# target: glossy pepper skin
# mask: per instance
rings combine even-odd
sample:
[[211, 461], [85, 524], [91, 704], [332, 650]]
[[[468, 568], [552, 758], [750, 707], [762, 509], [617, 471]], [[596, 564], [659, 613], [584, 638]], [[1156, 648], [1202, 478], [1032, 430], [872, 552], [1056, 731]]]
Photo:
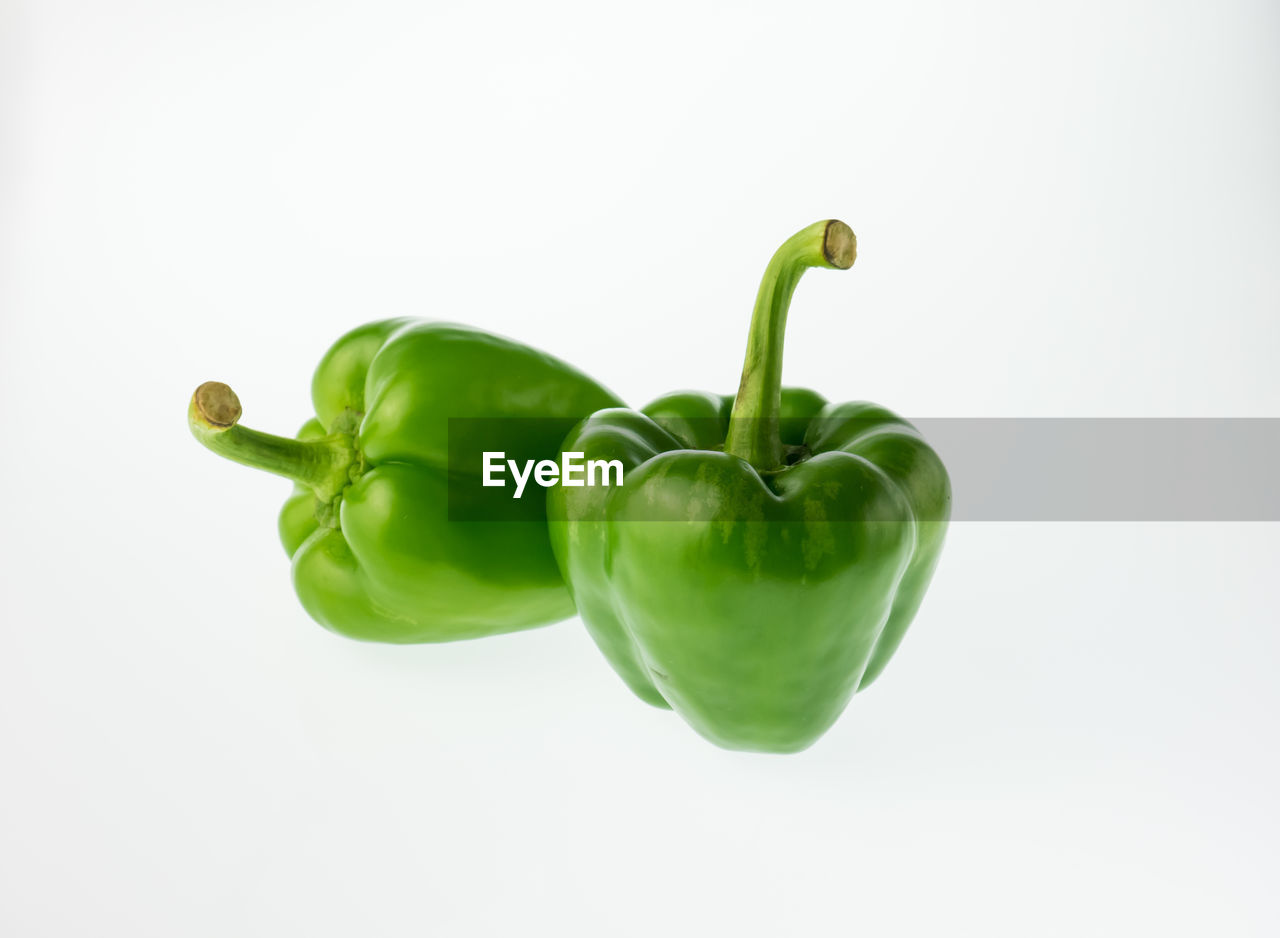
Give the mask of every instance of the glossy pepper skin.
[[450, 418], [501, 418], [506, 450], [530, 458], [554, 458], [564, 433], [587, 413], [621, 403], [614, 395], [573, 367], [536, 349], [465, 326], [395, 318], [361, 326], [339, 339], [319, 363], [311, 387], [316, 416], [305, 424], [296, 439], [277, 437], [240, 427], [241, 404], [228, 386], [210, 381], [196, 390], [189, 408], [189, 427], [202, 444], [227, 458], [294, 479], [296, 487], [280, 513], [279, 534], [293, 563], [293, 584], [306, 611], [324, 627], [351, 638], [390, 643], [438, 642], [477, 637], [540, 626], [572, 616], [575, 610], [547, 542], [542, 499], [510, 500], [510, 517], [492, 521], [449, 520], [451, 502], [479, 489], [479, 479], [449, 480], [451, 431], [455, 451], [492, 448], [483, 419], [450, 423]]
[[848, 268], [855, 258], [854, 233], [834, 220], [810, 226], [785, 243], [771, 261], [758, 295], [741, 387], [736, 397], [691, 392], [666, 395], [639, 412], [612, 408], [594, 414], [573, 430], [561, 449], [624, 463], [622, 487], [551, 488], [547, 496], [554, 551], [589, 631], [613, 667], [638, 696], [658, 706], [670, 706], [703, 736], [724, 748], [788, 753], [808, 747], [834, 723], [855, 692], [871, 683], [888, 663], [920, 604], [939, 557], [950, 512], [950, 483], [942, 462], [911, 425], [883, 408], [867, 403], [830, 404], [813, 391], [780, 387], [783, 330], [790, 299], [801, 274], [808, 267]]

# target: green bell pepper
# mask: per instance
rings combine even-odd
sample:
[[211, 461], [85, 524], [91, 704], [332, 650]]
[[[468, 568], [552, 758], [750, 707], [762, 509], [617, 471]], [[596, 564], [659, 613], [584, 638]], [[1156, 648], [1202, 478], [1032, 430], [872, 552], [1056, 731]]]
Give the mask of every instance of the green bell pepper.
[[239, 399], [227, 385], [211, 381], [198, 387], [189, 406], [189, 426], [196, 438], [215, 454], [295, 480], [295, 489], [280, 513], [279, 534], [292, 562], [294, 587], [306, 611], [323, 626], [354, 639], [399, 643], [450, 641], [529, 628], [572, 617], [575, 608], [558, 570], [546, 536], [543, 499], [509, 500], [509, 514], [496, 521], [449, 520], [458, 499], [480, 490], [478, 480], [458, 479], [449, 451], [478, 452], [493, 445], [484, 432], [491, 418], [509, 432], [503, 446], [529, 458], [553, 458], [565, 433], [586, 414], [621, 402], [609, 391], [569, 365], [535, 349], [464, 326], [396, 318], [363, 325], [339, 339], [319, 363], [311, 386], [316, 416], [291, 440], [241, 427]]
[[777, 752], [804, 750], [832, 726], [855, 692], [869, 685], [884, 669], [921, 603], [941, 551], [950, 510], [950, 480], [939, 458], [907, 421], [869, 403], [830, 404], [813, 391], [780, 388], [786, 314], [798, 280], [807, 267], [849, 268], [857, 255], [854, 234], [843, 222], [824, 221], [804, 229], [783, 244], [769, 263], [756, 301], [742, 378], [736, 398], [703, 393], [677, 393], [661, 398], [640, 412], [610, 408], [592, 415], [570, 433], [561, 450], [624, 464], [623, 487], [558, 487], [548, 490], [548, 515], [555, 554], [586, 626], [607, 659], [635, 693], [652, 704], [671, 707], [704, 737], [725, 748]]

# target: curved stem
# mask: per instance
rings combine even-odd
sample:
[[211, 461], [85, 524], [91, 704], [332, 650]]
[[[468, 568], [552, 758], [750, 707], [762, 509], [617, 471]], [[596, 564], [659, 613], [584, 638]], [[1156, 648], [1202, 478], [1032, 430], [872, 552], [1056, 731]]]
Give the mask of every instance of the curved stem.
[[197, 388], [190, 403], [188, 415], [189, 426], [196, 439], [213, 452], [238, 463], [283, 476], [312, 489], [320, 500], [330, 503], [350, 481], [360, 456], [350, 435], [339, 434], [316, 440], [304, 441], [271, 435], [243, 427], [238, 424], [242, 411], [239, 399], [231, 388], [219, 382], [206, 382]]
[[804, 271], [812, 266], [847, 270], [856, 258], [856, 238], [847, 225], [837, 220], [828, 220], [813, 224], [789, 238], [773, 255], [762, 278], [753, 313], [742, 377], [732, 410], [724, 452], [741, 457], [758, 469], [773, 469], [783, 464], [784, 452], [779, 430], [783, 349], [787, 313], [794, 290]]

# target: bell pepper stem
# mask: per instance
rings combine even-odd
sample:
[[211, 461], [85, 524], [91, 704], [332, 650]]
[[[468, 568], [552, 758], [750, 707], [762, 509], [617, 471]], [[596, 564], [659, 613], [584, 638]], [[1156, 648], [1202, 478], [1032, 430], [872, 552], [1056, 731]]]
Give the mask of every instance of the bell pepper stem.
[[219, 382], [207, 382], [196, 388], [189, 407], [188, 422], [193, 435], [208, 449], [230, 460], [282, 476], [312, 489], [321, 501], [330, 502], [347, 486], [360, 459], [351, 435], [337, 434], [322, 439], [301, 441], [260, 432], [239, 425], [242, 409], [239, 399], [231, 387]]
[[738, 456], [760, 470], [776, 469], [783, 464], [784, 450], [780, 435], [781, 383], [784, 337], [788, 309], [796, 286], [805, 270], [811, 267], [849, 269], [856, 259], [856, 238], [851, 229], [840, 220], [827, 220], [813, 224], [792, 236], [779, 247], [768, 264], [760, 285], [753, 313], [740, 385], [733, 405], [724, 452]]

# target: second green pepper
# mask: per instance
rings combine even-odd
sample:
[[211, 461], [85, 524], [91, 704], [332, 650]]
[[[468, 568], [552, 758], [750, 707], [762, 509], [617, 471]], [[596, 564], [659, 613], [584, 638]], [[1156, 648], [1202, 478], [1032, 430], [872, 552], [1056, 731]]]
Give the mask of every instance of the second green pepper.
[[780, 752], [803, 750], [827, 730], [856, 691], [866, 687], [885, 667], [920, 605], [942, 548], [950, 507], [949, 478], [939, 458], [910, 424], [878, 406], [864, 403], [829, 404], [812, 391], [781, 389], [782, 346], [787, 310], [796, 284], [807, 267], [848, 268], [856, 256], [853, 234], [842, 222], [818, 222], [786, 241], [769, 263], [757, 299], [740, 388], [735, 398], [701, 393], [670, 394], [639, 412], [611, 408], [595, 414], [574, 429], [561, 448], [592, 459], [619, 460], [625, 468], [624, 487], [550, 488], [547, 514], [555, 553], [589, 631], [611, 664], [638, 695], [657, 706], [671, 706], [698, 732], [725, 748]]

